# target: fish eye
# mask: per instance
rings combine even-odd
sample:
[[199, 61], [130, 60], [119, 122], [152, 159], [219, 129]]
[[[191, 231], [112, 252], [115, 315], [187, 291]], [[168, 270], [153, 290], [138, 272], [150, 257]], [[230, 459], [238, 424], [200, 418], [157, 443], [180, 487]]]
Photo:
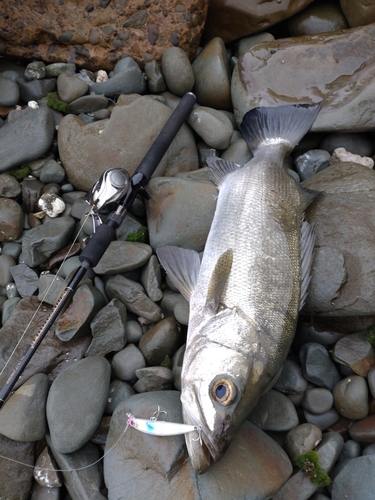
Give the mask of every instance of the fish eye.
[[225, 406], [229, 405], [233, 402], [235, 398], [237, 393], [236, 388], [232, 381], [229, 379], [219, 379], [214, 383], [212, 390], [212, 396], [214, 400], [220, 403]]

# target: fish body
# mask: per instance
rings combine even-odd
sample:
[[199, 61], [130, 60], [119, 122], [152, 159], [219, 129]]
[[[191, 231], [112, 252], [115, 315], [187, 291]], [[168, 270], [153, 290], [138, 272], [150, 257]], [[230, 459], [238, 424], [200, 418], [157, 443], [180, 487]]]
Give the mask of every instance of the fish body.
[[190, 301], [190, 312], [187, 341], [181, 378], [183, 415], [185, 424], [200, 426], [204, 446], [199, 448], [189, 435], [185, 436], [190, 457], [196, 472], [201, 473], [209, 467], [210, 459], [219, 460], [229, 445], [238, 428], [277, 376], [288, 353], [295, 331], [301, 300], [306, 294], [313, 243], [311, 228], [303, 220], [304, 209], [316, 194], [302, 191], [294, 179], [283, 166], [285, 158], [314, 122], [319, 109], [317, 105], [294, 105], [277, 108], [258, 108], [245, 115], [242, 127], [242, 132], [255, 157], [242, 168], [232, 163], [213, 157], [207, 162], [219, 192], [215, 214], [207, 240], [202, 261], [190, 251], [168, 247], [158, 250], [158, 256], [175, 284]]

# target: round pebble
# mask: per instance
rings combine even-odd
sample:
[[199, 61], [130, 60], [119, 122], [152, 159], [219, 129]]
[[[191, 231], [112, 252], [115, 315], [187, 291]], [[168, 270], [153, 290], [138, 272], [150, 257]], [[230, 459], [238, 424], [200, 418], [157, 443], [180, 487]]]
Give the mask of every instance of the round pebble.
[[194, 85], [194, 75], [192, 67], [186, 52], [178, 47], [171, 47], [165, 51], [162, 58], [162, 71], [166, 85], [169, 91], [176, 95], [181, 97], [186, 93], [192, 90]]
[[340, 414], [345, 417], [351, 419], [361, 419], [367, 416], [369, 410], [368, 403], [368, 389], [366, 379], [357, 375], [351, 375], [340, 381], [333, 389], [333, 395], [335, 407]]
[[263, 396], [262, 396], [254, 410], [250, 414], [248, 418], [251, 422], [263, 430], [272, 431], [289, 431], [298, 425], [299, 421], [297, 413], [293, 404], [286, 396], [275, 390], [271, 390]]
[[292, 461], [294, 462], [297, 457], [314, 449], [318, 445], [322, 438], [322, 432], [320, 428], [312, 424], [305, 423], [299, 425], [288, 432], [285, 438], [284, 447]]
[[333, 404], [333, 397], [332, 393], [328, 389], [322, 388], [311, 388], [306, 390], [304, 397], [302, 401], [302, 407], [309, 412], [315, 414], [321, 414], [325, 413], [331, 409]]
[[125, 348], [115, 354], [112, 361], [112, 368], [114, 376], [121, 380], [126, 381], [133, 382], [136, 378], [136, 370], [142, 368], [146, 367], [146, 362], [144, 357], [141, 351], [133, 344], [128, 344]]

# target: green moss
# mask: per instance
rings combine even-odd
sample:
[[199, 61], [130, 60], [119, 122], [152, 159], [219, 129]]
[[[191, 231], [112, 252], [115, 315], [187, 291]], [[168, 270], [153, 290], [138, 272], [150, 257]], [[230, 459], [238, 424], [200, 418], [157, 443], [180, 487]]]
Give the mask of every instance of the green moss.
[[173, 366], [172, 360], [167, 354], [160, 364], [161, 367], [165, 367], [171, 369], [172, 369], [172, 364]]
[[375, 346], [375, 326], [369, 327], [365, 334], [366, 339], [374, 348]]
[[30, 175], [31, 171], [30, 167], [27, 165], [23, 165], [23, 166], [16, 168], [13, 169], [8, 172], [8, 174], [14, 177], [15, 179], [20, 180], [24, 179], [26, 176]]
[[51, 92], [47, 94], [47, 103], [48, 107], [49, 107], [64, 114], [68, 114], [70, 113], [70, 109], [68, 104], [64, 103], [59, 97], [57, 92]]
[[304, 473], [310, 480], [314, 484], [320, 487], [324, 487], [330, 485], [331, 481], [330, 477], [324, 472], [319, 462], [319, 456], [316, 451], [312, 450], [298, 457], [295, 462], [296, 464]]
[[141, 227], [138, 231], [131, 233], [127, 236], [126, 241], [137, 242], [141, 242], [146, 243], [148, 240], [148, 231], [147, 227]]

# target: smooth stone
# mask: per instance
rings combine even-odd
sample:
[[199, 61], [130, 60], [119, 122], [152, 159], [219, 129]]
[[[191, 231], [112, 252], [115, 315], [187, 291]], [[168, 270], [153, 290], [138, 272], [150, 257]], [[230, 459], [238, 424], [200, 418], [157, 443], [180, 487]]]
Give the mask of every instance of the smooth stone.
[[143, 269], [141, 275], [141, 282], [149, 298], [155, 302], [161, 300], [163, 296], [163, 293], [161, 289], [162, 280], [161, 271], [161, 267], [157, 258], [155, 255], [152, 255]]
[[143, 334], [141, 325], [136, 321], [134, 320], [128, 320], [126, 324], [126, 330], [127, 334], [128, 342], [133, 344], [138, 343]]
[[305, 180], [320, 171], [326, 168], [330, 165], [330, 155], [326, 150], [320, 149], [322, 150], [311, 150], [296, 158], [295, 163], [298, 175], [302, 181]]
[[323, 388], [308, 388], [304, 395], [302, 402], [302, 407], [309, 412], [315, 414], [322, 414], [328, 411], [332, 408], [334, 399], [331, 391], [327, 389]]
[[38, 441], [44, 438], [47, 432], [47, 423], [45, 415], [47, 397], [49, 389], [49, 380], [47, 375], [40, 373], [33, 376], [28, 380], [13, 394], [9, 398], [0, 413], [0, 422], [1, 434], [15, 441], [24, 442]]
[[31, 80], [37, 80], [42, 79], [46, 77], [46, 68], [44, 62], [35, 60], [30, 63], [26, 66], [24, 75], [26, 80], [30, 81]]
[[61, 73], [57, 79], [57, 91], [60, 99], [64, 102], [68, 104], [77, 99], [83, 96], [87, 93], [89, 89], [89, 85], [85, 82], [73, 75], [66, 73]]
[[100, 110], [104, 110], [108, 107], [109, 102], [108, 98], [103, 95], [87, 95], [76, 99], [69, 104], [69, 108], [71, 113], [75, 114], [86, 113], [94, 113]]
[[373, 398], [375, 399], [375, 366], [371, 368], [367, 375], [367, 381], [369, 386], [370, 392]]
[[296, 458], [316, 448], [322, 439], [322, 432], [320, 428], [312, 424], [307, 423], [303, 423], [292, 429], [288, 433], [285, 438], [284, 444], [284, 448], [292, 462], [295, 463]]
[[10, 269], [17, 264], [15, 260], [12, 256], [8, 255], [1, 254], [0, 257], [0, 287], [6, 287], [6, 286], [9, 282], [13, 281], [12, 276]]
[[326, 346], [334, 344], [343, 337], [345, 336], [345, 333], [336, 330], [332, 324], [326, 325], [324, 321], [320, 322], [318, 318], [314, 318], [314, 322], [300, 321], [297, 329], [297, 333], [295, 339], [298, 345], [301, 346], [306, 343], [311, 342], [315, 342], [320, 344]]
[[320, 148], [327, 151], [332, 155], [335, 149], [344, 148], [351, 153], [367, 157], [372, 156], [374, 149], [372, 142], [368, 136], [364, 133], [333, 133], [331, 134], [326, 134], [319, 145]]
[[[0, 434], [0, 476], [1, 494], [5, 500], [28, 500], [32, 484], [33, 474], [33, 468], [35, 460], [35, 443], [31, 442], [27, 443], [21, 443], [11, 440]], [[15, 461], [11, 463], [5, 456]]]
[[46, 65], [46, 77], [49, 78], [53, 77], [57, 77], [62, 73], [74, 74], [76, 70], [76, 65], [71, 63], [54, 63]]
[[91, 322], [90, 327], [93, 338], [91, 343], [85, 354], [85, 357], [99, 355], [104, 356], [113, 351], [118, 351], [124, 348], [127, 342], [126, 327], [127, 313], [126, 308], [123, 303], [116, 299], [113, 299], [98, 312]]
[[0, 196], [8, 198], [14, 198], [18, 196], [21, 192], [21, 188], [20, 184], [17, 179], [12, 176], [8, 174], [0, 174]]
[[134, 235], [144, 228], [144, 226], [137, 218], [130, 214], [127, 214], [123, 220], [120, 225], [116, 230], [116, 240], [122, 240], [126, 241], [130, 235]]
[[[301, 37], [283, 38], [253, 47], [240, 59], [233, 72], [231, 84], [232, 100], [237, 123], [240, 124], [245, 113], [258, 106], [273, 106], [287, 104], [291, 102], [322, 102], [322, 108], [311, 129], [312, 132], [323, 131], [328, 132], [345, 131], [357, 132], [370, 130], [373, 126], [375, 119], [371, 112], [374, 96], [372, 90], [372, 70], [375, 41], [375, 23], [367, 26], [332, 33], [312, 35]], [[310, 61], [314, 59], [314, 71], [311, 72]], [[335, 61], [334, 66], [327, 61]], [[356, 90], [353, 95], [354, 86]]]
[[17, 83], [11, 79], [5, 78], [0, 75], [0, 106], [14, 106], [18, 104], [19, 98], [19, 89]]
[[311, 35], [345, 29], [349, 27], [341, 8], [335, 3], [319, 2], [315, 2], [301, 12], [295, 15], [289, 20], [287, 22], [287, 27], [289, 32], [289, 36], [295, 37], [307, 35]]
[[375, 415], [371, 415], [359, 421], [353, 423], [349, 430], [350, 437], [354, 440], [363, 443], [375, 443]]
[[[203, 498], [207, 500], [224, 500], [238, 498], [246, 498], [250, 500], [265, 499], [273, 496], [292, 472], [290, 461], [278, 444], [247, 421], [241, 428], [228, 450], [220, 462], [216, 463], [203, 475], [195, 475], [187, 458], [183, 436], [160, 437], [145, 435], [130, 428], [125, 439], [119, 443], [114, 454], [106, 455], [104, 462], [104, 471], [109, 500], [118, 498], [125, 493], [131, 497], [145, 498], [155, 494], [166, 500], [177, 498]], [[167, 411], [166, 417], [160, 416], [164, 420], [175, 422], [182, 422], [181, 407], [178, 391], [158, 391], [135, 395], [117, 407], [112, 419], [108, 437], [107, 446], [113, 445], [118, 439], [125, 425], [126, 413], [130, 413], [140, 418], [150, 418], [157, 408]], [[140, 464], [145, 473], [139, 476]], [[148, 487], [152, 480], [152, 493]]]
[[241, 166], [246, 165], [253, 157], [253, 156], [244, 139], [243, 138], [239, 138], [234, 141], [230, 143], [229, 147], [224, 151], [222, 152], [221, 157], [223, 159], [232, 161]]
[[17, 82], [20, 92], [20, 100], [25, 102], [34, 101], [38, 101], [43, 98], [47, 96], [47, 94], [54, 91], [56, 87], [56, 79], [52, 78], [39, 80], [26, 81], [26, 78], [18, 77]]
[[60, 494], [61, 492], [59, 487], [44, 487], [39, 484], [40, 483], [34, 482], [31, 492], [30, 500], [60, 500]]
[[360, 332], [351, 335], [347, 335], [341, 339], [335, 344], [332, 355], [335, 361], [348, 367], [361, 377], [366, 377], [374, 365], [375, 363], [375, 348], [367, 341], [365, 332]]
[[73, 231], [74, 227], [74, 220], [70, 217], [59, 217], [59, 218], [48, 220], [41, 225], [27, 231], [26, 230], [22, 239], [22, 250], [23, 256], [27, 265], [34, 267], [40, 264], [46, 260], [55, 252], [66, 246]]
[[306, 390], [308, 386], [307, 380], [303, 377], [301, 365], [290, 359], [286, 359], [283, 366], [281, 373], [276, 383], [273, 388], [285, 394], [303, 394]]
[[60, 184], [62, 183], [65, 177], [65, 171], [61, 164], [57, 163], [55, 160], [51, 159], [45, 163], [40, 172], [39, 178], [41, 182], [45, 183], [45, 184], [54, 182]]
[[118, 405], [131, 396], [136, 393], [134, 389], [133, 389], [132, 385], [127, 382], [120, 380], [116, 379], [111, 382], [109, 390], [107, 403], [105, 409], [105, 413], [111, 415], [115, 410]]
[[34, 478], [40, 486], [49, 488], [56, 487], [62, 487], [63, 485], [59, 476], [56, 470], [53, 462], [52, 455], [47, 445], [39, 455], [36, 461], [35, 466], [33, 473]]
[[110, 118], [111, 113], [110, 109], [100, 109], [98, 110], [93, 112], [93, 117], [94, 115], [95, 120], [101, 120]]
[[365, 378], [357, 375], [351, 375], [340, 381], [333, 389], [333, 394], [335, 407], [339, 414], [347, 418], [356, 420], [361, 419], [367, 416], [369, 410], [368, 399], [368, 387]]
[[228, 148], [233, 132], [233, 127], [231, 122], [225, 114], [215, 109], [205, 106], [196, 106], [191, 112], [187, 120], [189, 124], [193, 129], [203, 140], [208, 146], [219, 149], [224, 149]]
[[332, 408], [325, 413], [317, 415], [312, 413], [305, 410], [303, 411], [306, 421], [320, 428], [322, 431], [327, 429], [337, 422], [340, 417], [339, 413], [334, 409], [336, 408]]
[[124, 241], [112, 241], [97, 265], [94, 268], [94, 272], [99, 275], [104, 274], [111, 274], [122, 273], [137, 269], [147, 263], [151, 256], [152, 252], [152, 248], [148, 245], [143, 243]]
[[38, 290], [39, 282], [38, 274], [35, 271], [25, 264], [19, 264], [9, 268], [17, 288], [18, 293], [22, 297], [34, 295], [37, 290]]
[[153, 366], [160, 365], [166, 356], [172, 357], [175, 352], [181, 345], [183, 341], [180, 329], [174, 317], [171, 317], [164, 319], [152, 326], [141, 338], [139, 344], [139, 348], [149, 365]]
[[13, 257], [13, 259], [17, 260], [21, 253], [22, 249], [22, 247], [20, 243], [12, 242], [3, 242], [2, 245], [2, 255], [7, 255]]
[[[143, 392], [147, 392], [165, 390], [170, 390], [172, 385], [172, 374], [171, 370], [165, 367], [159, 366], [150, 366], [152, 367], [147, 367], [136, 370], [136, 375], [144, 388]], [[137, 389], [138, 380], [133, 388]]]
[[106, 284], [106, 292], [109, 298], [116, 298], [123, 302], [128, 310], [150, 322], [158, 322], [162, 317], [162, 312], [160, 307], [147, 297], [142, 286], [140, 284], [128, 279], [121, 275], [116, 275], [109, 279]]
[[173, 313], [176, 319], [180, 324], [185, 325], [187, 326], [189, 321], [189, 303], [183, 296], [176, 304], [174, 308]]
[[121, 380], [130, 382], [136, 380], [136, 370], [146, 367], [146, 362], [144, 357], [141, 351], [133, 344], [128, 344], [125, 348], [115, 354], [112, 360], [112, 367], [113, 375], [117, 378]]
[[[75, 255], [76, 256], [69, 257], [63, 262], [61, 264], [58, 269], [58, 275], [64, 278], [68, 278], [72, 273], [76, 272], [79, 267], [81, 267], [81, 261], [79, 260], [79, 256]], [[94, 275], [94, 272], [90, 267], [87, 271], [86, 276], [87, 278], [92, 279]]]
[[6, 326], [5, 325], [8, 320], [12, 315], [15, 308], [21, 299], [19, 299], [21, 298], [17, 296], [15, 297], [11, 297], [4, 301], [1, 307], [2, 312], [1, 317], [1, 322], [2, 326]]
[[51, 386], [47, 401], [47, 419], [51, 438], [52, 446], [61, 453], [71, 453], [80, 449], [90, 438], [99, 424], [107, 401], [111, 372], [109, 363], [103, 356], [92, 356], [78, 361], [61, 372]]
[[350, 498], [350, 500], [359, 500], [370, 499], [373, 495], [375, 487], [375, 478], [373, 473], [375, 462], [375, 456], [370, 456], [360, 457], [350, 460], [343, 470], [335, 477], [332, 487], [332, 500], [341, 500], [345, 498]]
[[67, 341], [74, 339], [78, 339], [83, 337], [90, 333], [90, 326], [91, 322], [98, 312], [106, 305], [106, 301], [102, 293], [94, 287], [83, 283], [75, 292], [72, 300], [68, 307], [61, 315], [56, 322], [55, 333], [60, 340]]
[[260, 429], [270, 431], [288, 431], [295, 427], [299, 424], [298, 416], [294, 406], [290, 400], [286, 396], [279, 392], [271, 389], [271, 390], [261, 397], [259, 401], [248, 417], [248, 420], [259, 427]]
[[129, 67], [115, 74], [105, 82], [95, 83], [91, 84], [89, 89], [90, 93], [112, 97], [116, 94], [144, 94], [146, 91], [146, 84], [145, 75], [138, 66], [129, 66]]
[[265, 32], [261, 33], [247, 37], [241, 38], [238, 42], [236, 54], [237, 58], [239, 58], [243, 55], [252, 47], [257, 44], [272, 41], [276, 38], [270, 33]]
[[57, 450], [52, 443], [52, 438], [47, 435], [47, 443], [57, 463], [58, 468], [62, 470], [63, 481], [69, 495], [65, 500], [106, 500], [106, 496], [101, 493], [101, 489], [103, 482], [103, 478], [102, 467], [100, 461], [101, 455], [97, 446], [90, 442], [87, 443], [78, 450], [71, 453], [62, 453]]
[[183, 297], [181, 293], [177, 292], [173, 292], [170, 290], [166, 290], [163, 295], [163, 297], [161, 301], [160, 302], [160, 306], [162, 309], [165, 317], [175, 316], [174, 315], [174, 310], [177, 304], [181, 299]]
[[348, 459], [356, 458], [361, 455], [362, 450], [362, 446], [357, 442], [351, 439], [350, 439], [345, 442], [345, 443], [339, 458], [340, 461]]
[[207, 168], [207, 165], [206, 161], [208, 157], [213, 156], [219, 156], [219, 152], [216, 148], [212, 148], [209, 146], [203, 141], [199, 141], [197, 144], [200, 168]]
[[197, 98], [197, 102], [202, 106], [210, 107], [215, 109], [232, 110], [230, 75], [225, 46], [223, 40], [216, 36], [210, 40], [195, 59], [192, 65], [195, 80], [195, 84], [193, 90]]
[[[102, 120], [86, 125], [76, 115], [66, 115], [59, 125], [58, 146], [61, 160], [67, 174], [68, 180], [78, 190], [88, 191], [106, 169], [121, 166], [132, 175], [166, 122], [172, 112], [169, 107], [147, 96], [132, 95], [121, 95], [108, 120]], [[183, 124], [156, 170], [153, 176], [174, 175], [179, 171], [190, 171], [198, 168], [198, 157], [193, 133], [186, 124]], [[120, 143], [122, 148], [117, 148]]]
[[153, 249], [168, 245], [173, 245], [202, 252], [208, 235], [216, 206], [217, 189], [212, 182], [183, 177], [176, 178], [170, 177], [152, 178], [147, 189], [151, 199], [146, 201], [146, 206], [150, 243]]
[[20, 205], [15, 201], [11, 199], [5, 198], [0, 198], [0, 242], [7, 241], [15, 240], [19, 238], [22, 232], [24, 225], [24, 214], [22, 209]]
[[183, 344], [174, 354], [172, 360], [172, 377], [173, 385], [175, 389], [180, 391], [181, 389], [181, 377], [183, 360], [186, 347], [186, 344]]
[[331, 390], [341, 379], [337, 369], [331, 359], [327, 349], [323, 346], [313, 342], [311, 342], [304, 345], [301, 349], [299, 355], [303, 374], [306, 380], [318, 386]]
[[150, 92], [153, 93], [166, 92], [167, 88], [161, 69], [158, 63], [154, 60], [146, 63], [144, 69], [147, 80], [148, 87]]
[[361, 0], [340, 0], [340, 6], [348, 22], [350, 27], [360, 26], [375, 22], [375, 6], [372, 1], [369, 2]]
[[186, 93], [192, 91], [194, 84], [194, 73], [188, 56], [185, 51], [178, 47], [170, 47], [163, 53], [161, 68], [165, 83], [169, 91], [176, 95], [181, 97]]
[[364, 447], [363, 452], [362, 450], [362, 455], [365, 456], [371, 455], [375, 455], [375, 442]]

